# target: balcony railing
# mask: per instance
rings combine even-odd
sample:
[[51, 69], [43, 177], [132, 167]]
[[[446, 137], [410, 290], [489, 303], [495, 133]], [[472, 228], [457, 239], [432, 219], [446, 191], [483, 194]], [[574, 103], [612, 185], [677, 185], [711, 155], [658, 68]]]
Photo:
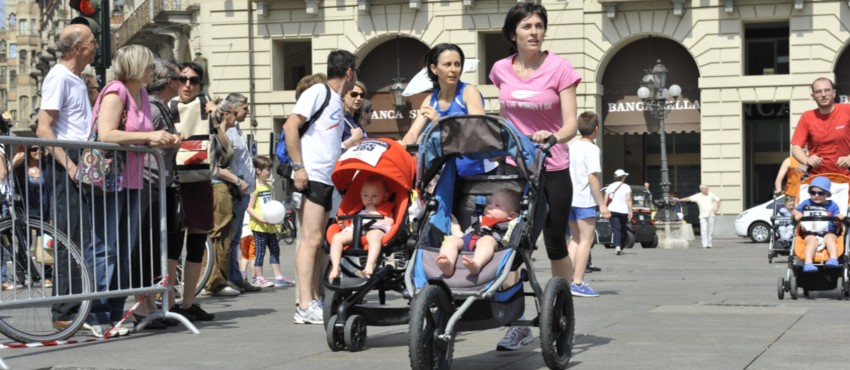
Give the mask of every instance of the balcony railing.
[[140, 5], [127, 17], [122, 25], [116, 30], [112, 31], [111, 38], [112, 46], [112, 50], [116, 50], [127, 43], [139, 31], [155, 23], [156, 19], [164, 12], [169, 11], [183, 11], [190, 1], [185, 0], [146, 0]]

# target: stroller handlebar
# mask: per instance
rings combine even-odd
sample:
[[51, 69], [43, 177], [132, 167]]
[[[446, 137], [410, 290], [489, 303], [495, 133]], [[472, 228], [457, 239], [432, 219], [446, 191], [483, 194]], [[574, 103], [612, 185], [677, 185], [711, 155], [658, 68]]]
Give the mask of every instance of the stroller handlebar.
[[357, 218], [364, 220], [379, 220], [384, 218], [384, 216], [379, 214], [355, 214], [353, 215], [347, 215], [337, 216], [338, 221], [339, 220], [346, 220], [359, 219]]

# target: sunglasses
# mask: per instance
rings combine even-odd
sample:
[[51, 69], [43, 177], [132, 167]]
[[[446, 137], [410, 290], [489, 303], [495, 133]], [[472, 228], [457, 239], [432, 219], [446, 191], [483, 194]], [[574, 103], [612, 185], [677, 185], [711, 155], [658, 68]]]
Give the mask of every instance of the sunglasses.
[[181, 76], [177, 78], [180, 82], [181, 84], [185, 84], [188, 81], [192, 85], [196, 85], [200, 84], [201, 80], [199, 77], [195, 76], [193, 77]]
[[352, 91], [348, 94], [353, 98], [359, 98], [357, 97], [365, 98], [365, 93], [359, 93], [354, 91]]
[[808, 191], [809, 195], [814, 196], [825, 196], [829, 194], [828, 192], [824, 191]]

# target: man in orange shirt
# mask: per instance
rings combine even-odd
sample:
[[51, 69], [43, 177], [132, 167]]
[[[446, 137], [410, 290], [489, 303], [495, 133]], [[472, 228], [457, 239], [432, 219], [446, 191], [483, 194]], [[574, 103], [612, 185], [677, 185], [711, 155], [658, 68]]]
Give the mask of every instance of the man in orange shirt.
[[[818, 105], [817, 109], [806, 111], [800, 118], [791, 140], [792, 155], [801, 163], [811, 167], [813, 174], [833, 172], [850, 175], [850, 119], [850, 105], [840, 104], [835, 104], [835, 93], [834, 84], [830, 79], [822, 77], [815, 80], [812, 85], [812, 98]], [[802, 148], [807, 146], [809, 150], [808, 156]]]

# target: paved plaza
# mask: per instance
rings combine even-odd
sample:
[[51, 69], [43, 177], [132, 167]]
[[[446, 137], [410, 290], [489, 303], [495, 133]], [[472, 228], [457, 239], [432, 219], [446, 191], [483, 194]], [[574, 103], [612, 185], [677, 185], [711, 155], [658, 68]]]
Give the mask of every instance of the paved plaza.
[[[754, 244], [742, 239], [716, 241], [713, 249], [696, 248], [669, 250], [629, 249], [620, 257], [598, 245], [593, 250], [594, 263], [604, 271], [588, 274], [588, 283], [602, 294], [599, 298], [576, 298], [576, 334], [572, 369], [784, 369], [849, 368], [850, 356], [845, 343], [850, 342], [850, 301], [836, 301], [831, 293], [814, 293], [808, 298], [777, 300], [776, 281], [785, 271], [784, 263], [767, 264], [767, 244]], [[149, 331], [103, 341], [53, 347], [1, 350], [0, 355], [12, 369], [371, 369], [409, 369], [407, 327], [369, 327], [366, 350], [354, 353], [329, 351], [322, 326], [293, 325], [294, 289], [269, 289], [235, 298], [200, 298], [203, 307], [216, 315], [216, 321], [198, 324], [200, 336], [178, 328], [162, 331]], [[545, 369], [538, 340], [517, 352], [495, 352], [495, 344], [504, 334], [503, 330], [460, 333], [455, 344], [454, 369]], [[544, 253], [536, 253], [538, 273], [543, 281], [550, 275]], [[292, 276], [292, 246], [284, 248], [285, 275]], [[529, 299], [526, 308], [533, 316], [534, 302]], [[81, 333], [75, 339], [90, 339]]]

